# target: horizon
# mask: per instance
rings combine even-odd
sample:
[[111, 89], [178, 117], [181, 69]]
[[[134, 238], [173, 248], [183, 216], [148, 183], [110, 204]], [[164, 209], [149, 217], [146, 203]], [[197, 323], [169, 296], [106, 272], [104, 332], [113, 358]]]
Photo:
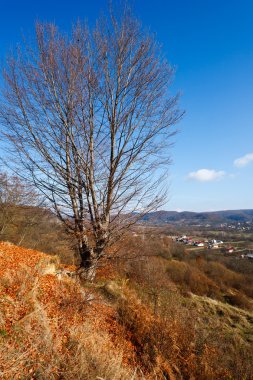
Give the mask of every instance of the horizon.
[[230, 211], [228, 212], [241, 211], [249, 211], [253, 210], [253, 208], [247, 208], [245, 209], [227, 209], [209, 210], [200, 211], [188, 210], [167, 210], [163, 209], [155, 211], [153, 212], [173, 212], [182, 213], [186, 212], [201, 213], [208, 213], [223, 212]]
[[[200, 212], [251, 209], [253, 181], [252, 171], [253, 167], [253, 110], [252, 106], [253, 90], [253, 42], [251, 37], [253, 30], [252, 18], [253, 12], [253, 3], [248, 0], [244, 0], [239, 4], [235, 0], [221, 3], [216, 0], [208, 0], [204, 3], [199, 0], [195, 0], [190, 4], [185, 0], [180, 0], [176, 3], [169, 3], [164, 0], [147, 0], [144, 7], [142, 1], [135, 0], [132, 6], [134, 15], [152, 32], [163, 46], [163, 52], [168, 61], [177, 68], [174, 81], [170, 89], [172, 93], [182, 92], [179, 104], [180, 108], [186, 111], [186, 115], [177, 127], [180, 132], [174, 139], [175, 144], [171, 150], [173, 164], [169, 167], [170, 177], [168, 184], [170, 190], [166, 209]], [[27, 36], [34, 35], [34, 24], [36, 20], [54, 22], [63, 30], [68, 31], [75, 20], [88, 20], [92, 24], [107, 7], [108, 0], [100, 0], [95, 3], [76, 0], [64, 0], [60, 4], [46, 0], [42, 3], [25, 0], [21, 2], [13, 1], [2, 5], [0, 20], [1, 41], [0, 56], [2, 62], [11, 47], [16, 46], [22, 39], [22, 32]]]

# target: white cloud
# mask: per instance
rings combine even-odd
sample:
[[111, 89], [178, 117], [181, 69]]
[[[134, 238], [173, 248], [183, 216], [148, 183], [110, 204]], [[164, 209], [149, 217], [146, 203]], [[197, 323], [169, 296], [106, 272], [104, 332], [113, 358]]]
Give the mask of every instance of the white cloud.
[[253, 153], [249, 153], [245, 155], [244, 156], [239, 158], [234, 161], [234, 165], [239, 168], [242, 167], [246, 166], [247, 165], [252, 161], [253, 161]]
[[200, 169], [194, 172], [190, 172], [187, 177], [189, 179], [190, 179], [202, 182], [209, 182], [221, 179], [225, 176], [225, 172], [223, 171], [219, 171], [207, 169]]

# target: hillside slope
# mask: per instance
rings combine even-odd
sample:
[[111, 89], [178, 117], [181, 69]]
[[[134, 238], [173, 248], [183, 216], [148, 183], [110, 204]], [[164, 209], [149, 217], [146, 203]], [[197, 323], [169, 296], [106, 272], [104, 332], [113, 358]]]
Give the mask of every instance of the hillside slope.
[[[40, 252], [26, 249], [6, 243], [0, 243], [0, 378], [4, 380], [20, 379], [25, 380], [85, 380], [182, 380], [186, 379], [211, 380], [252, 379], [251, 365], [253, 334], [253, 313], [200, 295], [185, 296], [178, 291], [177, 285], [170, 280], [167, 274], [168, 261], [163, 258], [148, 259], [146, 268], [141, 260], [137, 263], [132, 262], [135, 273], [133, 278], [128, 267], [128, 278], [115, 268], [102, 268], [94, 283], [83, 283], [75, 276], [74, 267], [65, 267], [59, 264], [58, 258], [46, 255]], [[141, 269], [142, 277], [137, 275], [138, 265], [142, 265]], [[220, 360], [225, 349], [229, 353]]]
[[0, 243], [0, 378], [5, 380], [20, 379], [95, 379], [99, 377], [107, 379], [131, 379], [134, 370], [127, 365], [127, 356], [132, 353], [126, 348], [123, 356], [122, 352], [123, 344], [113, 331], [115, 318], [115, 311], [97, 296], [92, 295], [90, 290], [84, 290], [77, 281], [64, 274], [64, 269], [59, 263], [57, 258], [36, 251], [20, 248], [7, 243]]

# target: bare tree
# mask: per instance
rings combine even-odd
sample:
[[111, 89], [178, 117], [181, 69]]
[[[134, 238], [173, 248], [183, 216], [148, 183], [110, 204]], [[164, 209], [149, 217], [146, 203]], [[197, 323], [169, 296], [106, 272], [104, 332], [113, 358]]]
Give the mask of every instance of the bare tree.
[[71, 35], [63, 35], [53, 24], [36, 24], [36, 44], [24, 44], [15, 55], [8, 58], [4, 72], [5, 86], [2, 92], [2, 102], [0, 110], [0, 118], [3, 134], [14, 164], [44, 195], [68, 230], [76, 239], [81, 259], [81, 266], [91, 272], [101, 258], [106, 254], [105, 249], [117, 239], [125, 229], [144, 213], [156, 209], [164, 202], [166, 191], [164, 181], [170, 159], [169, 148], [174, 131], [171, 127], [181, 118], [182, 113], [176, 109], [177, 96], [173, 97], [168, 92], [174, 71], [163, 57], [154, 38], [143, 30], [138, 22], [126, 10], [120, 18], [111, 14], [107, 19], [99, 20], [92, 31], [78, 22], [73, 28]]

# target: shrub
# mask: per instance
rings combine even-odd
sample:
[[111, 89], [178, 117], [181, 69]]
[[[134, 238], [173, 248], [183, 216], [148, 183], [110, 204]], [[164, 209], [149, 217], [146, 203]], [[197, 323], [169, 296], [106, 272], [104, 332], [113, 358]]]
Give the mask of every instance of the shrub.
[[219, 296], [219, 289], [215, 283], [210, 279], [199, 269], [194, 267], [187, 263], [173, 260], [167, 264], [166, 270], [168, 274], [172, 281], [173, 281], [180, 286], [182, 290], [189, 291], [196, 294], [200, 295], [215, 296]]
[[224, 297], [225, 301], [234, 306], [244, 309], [249, 310], [253, 310], [253, 304], [244, 294], [238, 292], [234, 293], [226, 294]]
[[194, 325], [194, 318], [190, 311], [175, 304], [173, 306], [177, 308], [175, 315], [175, 319], [169, 311], [170, 306], [168, 304], [167, 316], [165, 312], [163, 317], [153, 314], [147, 305], [143, 305], [133, 292], [125, 289], [123, 295], [119, 298], [117, 306], [118, 320], [125, 328], [126, 335], [130, 337], [132, 343], [136, 348], [137, 359], [139, 364], [148, 378], [153, 379], [183, 379], [196, 378], [200, 380], [228, 379], [229, 372], [224, 370], [222, 366], [217, 366], [219, 354], [218, 350], [206, 344], [201, 345], [197, 344], [197, 334]]

